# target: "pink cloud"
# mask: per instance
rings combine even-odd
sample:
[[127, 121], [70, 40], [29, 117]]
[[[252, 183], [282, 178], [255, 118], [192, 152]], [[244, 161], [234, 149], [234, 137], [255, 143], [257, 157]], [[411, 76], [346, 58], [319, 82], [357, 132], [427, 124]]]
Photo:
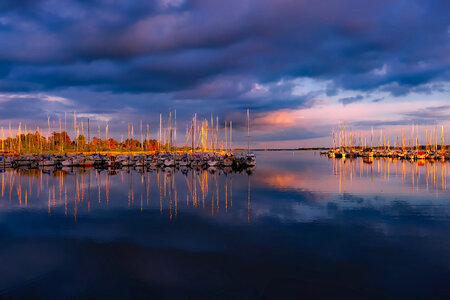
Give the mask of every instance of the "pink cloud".
[[269, 112], [268, 114], [255, 118], [252, 124], [261, 129], [269, 128], [273, 128], [273, 126], [280, 127], [288, 127], [297, 126], [301, 125], [304, 118], [301, 114], [300, 116], [297, 111], [280, 110], [280, 111]]

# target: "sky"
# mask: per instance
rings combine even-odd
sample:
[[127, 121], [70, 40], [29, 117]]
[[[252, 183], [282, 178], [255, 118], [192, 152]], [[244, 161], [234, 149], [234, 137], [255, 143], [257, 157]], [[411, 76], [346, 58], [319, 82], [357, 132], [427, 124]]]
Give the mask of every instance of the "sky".
[[225, 120], [233, 122], [233, 146], [246, 144], [246, 109], [250, 108], [252, 147], [287, 148], [330, 145], [332, 128], [341, 122], [355, 132], [366, 134], [371, 130], [388, 132], [392, 137], [413, 124], [418, 124], [423, 135], [427, 127], [447, 124], [450, 138], [450, 2], [446, 0], [321, 0], [230, 0], [226, 1], [206, 0], [65, 0], [2, 0], [0, 4], [0, 126], [7, 128], [10, 121], [15, 129], [20, 121], [30, 127], [47, 128], [48, 116], [56, 128], [66, 112], [69, 125], [75, 109], [79, 121], [87, 122], [88, 117], [92, 126], [104, 128], [108, 123], [110, 135], [117, 138], [127, 134], [127, 123], [133, 124], [137, 133], [140, 121], [149, 123], [152, 138], [157, 136], [160, 112], [166, 119], [170, 109], [177, 112], [178, 130], [177, 143], [183, 144], [186, 125], [196, 112], [200, 119], [218, 115], [223, 128]]

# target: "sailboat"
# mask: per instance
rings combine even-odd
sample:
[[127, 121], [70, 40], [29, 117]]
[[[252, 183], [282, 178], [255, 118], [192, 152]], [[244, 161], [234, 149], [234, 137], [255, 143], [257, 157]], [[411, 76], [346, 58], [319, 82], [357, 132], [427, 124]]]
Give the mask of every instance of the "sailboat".
[[45, 157], [41, 157], [41, 158], [38, 163], [38, 165], [43, 167], [46, 166], [55, 166], [57, 163], [58, 162], [51, 157], [52, 156], [49, 156]]
[[228, 167], [232, 166], [233, 162], [231, 158], [232, 157], [230, 157], [227, 155], [226, 155], [223, 160], [223, 165], [227, 167]]

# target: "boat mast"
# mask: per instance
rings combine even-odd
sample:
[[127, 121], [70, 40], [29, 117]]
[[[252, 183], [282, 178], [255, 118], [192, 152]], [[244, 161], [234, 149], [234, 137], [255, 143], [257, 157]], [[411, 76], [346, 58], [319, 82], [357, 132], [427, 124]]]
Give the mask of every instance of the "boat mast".
[[67, 129], [67, 112], [65, 112], [64, 119], [64, 133], [65, 131], [64, 140], [64, 145], [65, 147], [66, 139], [67, 134], [68, 136]]
[[216, 116], [216, 130], [214, 142], [214, 150], [216, 150], [218, 145], [219, 128], [219, 118], [220, 117]]
[[339, 120], [338, 127], [338, 136], [337, 140], [338, 148], [341, 148], [342, 140], [341, 126], [341, 122]]
[[194, 127], [194, 116], [191, 123], [191, 131], [192, 135], [191, 142], [191, 152], [194, 153], [194, 134], [195, 136]]
[[169, 111], [169, 142], [168, 149], [170, 153], [172, 150], [172, 136], [173, 138], [172, 131], [172, 112], [170, 108]]
[[176, 148], [176, 144], [177, 134], [177, 121], [176, 110], [175, 108], [174, 115], [174, 126], [173, 139], [172, 143], [173, 141], [173, 148], [177, 149]]
[[192, 153], [194, 153], [195, 143], [196, 126], [196, 116], [197, 116], [195, 112], [192, 123]]
[[406, 138], [404, 130], [402, 128], [402, 150], [404, 153], [405, 149], [405, 142]]
[[347, 139], [346, 126], [345, 122], [344, 120], [343, 127], [344, 125], [343, 138], [343, 143], [344, 149], [348, 147]]
[[87, 121], [88, 129], [88, 151], [90, 151], [90, 121], [89, 117]]
[[225, 129], [224, 127], [225, 133], [225, 151], [228, 152], [228, 135], [227, 126], [227, 122], [225, 119]]
[[107, 151], [111, 150], [109, 149], [108, 134], [109, 129], [109, 125], [107, 122], [105, 129], [105, 135], [106, 149]]
[[[97, 147], [98, 151], [100, 151], [101, 135], [100, 129], [100, 125], [98, 123], [98, 140]], [[129, 123], [128, 125], [128, 132], [129, 130]]]
[[214, 131], [213, 133], [214, 128], [213, 115], [213, 113], [211, 113], [211, 149], [214, 153], [214, 145], [213, 147], [214, 141]]
[[63, 151], [62, 135], [62, 129], [61, 118], [59, 118], [59, 136], [60, 150], [62, 154]]
[[[194, 127], [193, 138], [193, 142], [194, 148], [196, 147], [195, 140], [197, 128], [197, 113], [195, 113], [194, 118]], [[197, 138], [198, 140], [198, 137]], [[197, 142], [198, 144], [198, 141]]]
[[133, 147], [134, 133], [134, 126], [132, 123], [131, 128], [131, 143], [132, 141], [131, 146], [132, 147]]
[[371, 130], [371, 148], [373, 148], [373, 140], [374, 130], [372, 125]]
[[143, 136], [143, 131], [142, 124], [142, 120], [140, 120], [140, 132], [141, 146], [141, 150], [142, 152], [144, 150], [143, 145], [144, 147]]
[[84, 145], [86, 141], [85, 136], [83, 121], [81, 121], [81, 130], [83, 138], [83, 142], [82, 146], [84, 149]]
[[9, 150], [11, 153], [12, 149], [12, 132], [11, 125], [11, 121], [9, 121], [9, 139], [10, 137], [9, 144]]
[[21, 151], [21, 122], [19, 122], [18, 133], [18, 152], [20, 155]]
[[435, 121], [435, 125], [434, 138], [434, 151], [437, 151], [437, 124]]
[[150, 139], [149, 135], [150, 137], [149, 129], [149, 125], [147, 122], [146, 129], [146, 146], [145, 148], [147, 152], [149, 149], [149, 141]]
[[249, 112], [249, 108], [247, 108], [247, 125], [248, 129], [247, 127], [248, 135], [248, 152], [250, 152], [250, 127]]
[[161, 149], [160, 144], [161, 146], [162, 132], [162, 115], [160, 112], [160, 121], [159, 136], [158, 147], [158, 151], [162, 150]]
[[230, 121], [230, 153], [232, 150], [232, 121]]
[[74, 125], [74, 133], [76, 145], [76, 150], [78, 153], [78, 146], [77, 131], [76, 110], [74, 110], [74, 121], [73, 119]]

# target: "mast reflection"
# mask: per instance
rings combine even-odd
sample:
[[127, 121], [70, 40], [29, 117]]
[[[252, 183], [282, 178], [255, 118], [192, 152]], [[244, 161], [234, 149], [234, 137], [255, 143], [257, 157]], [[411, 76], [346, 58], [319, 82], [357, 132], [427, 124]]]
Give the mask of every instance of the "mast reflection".
[[[410, 177], [410, 182], [411, 192], [418, 193], [423, 189], [427, 192], [433, 191], [437, 193], [446, 191], [447, 171], [447, 166], [448, 162], [443, 161], [423, 160], [408, 161], [389, 158], [376, 159], [375, 165], [373, 159], [369, 160], [364, 158], [344, 159], [329, 158], [332, 162], [333, 173], [337, 178], [338, 192], [343, 193], [347, 191], [347, 185], [362, 178], [371, 178], [371, 184], [376, 186], [377, 182], [384, 183], [392, 182], [393, 184], [408, 185], [406, 178]], [[359, 178], [355, 178], [355, 170], [359, 170]]]
[[[167, 168], [154, 170], [126, 168], [111, 170], [100, 170], [92, 168], [76, 168], [52, 169], [48, 167], [44, 169], [21, 170], [17, 169], [7, 169], [1, 175], [1, 195], [2, 201], [6, 197], [10, 203], [3, 203], [1, 207], [19, 207], [33, 209], [45, 209], [49, 217], [60, 211], [66, 216], [71, 216], [76, 222], [81, 214], [89, 214], [108, 207], [134, 209], [142, 211], [158, 209], [161, 216], [166, 216], [171, 221], [177, 219], [181, 210], [187, 209], [202, 211], [213, 217], [223, 216], [243, 206], [234, 208], [233, 197], [233, 179], [237, 177], [242, 178], [247, 177], [247, 205], [245, 206], [247, 222], [250, 222], [250, 182], [251, 172], [235, 173], [230, 170], [221, 170], [213, 168], [183, 170], [183, 172], [176, 168]], [[159, 203], [151, 201], [152, 197], [159, 197]], [[97, 201], [92, 202], [92, 189], [94, 194]], [[180, 198], [186, 198], [186, 202], [179, 202]], [[46, 196], [45, 200], [40, 198], [42, 194]], [[135, 194], [138, 198], [135, 204]]]

